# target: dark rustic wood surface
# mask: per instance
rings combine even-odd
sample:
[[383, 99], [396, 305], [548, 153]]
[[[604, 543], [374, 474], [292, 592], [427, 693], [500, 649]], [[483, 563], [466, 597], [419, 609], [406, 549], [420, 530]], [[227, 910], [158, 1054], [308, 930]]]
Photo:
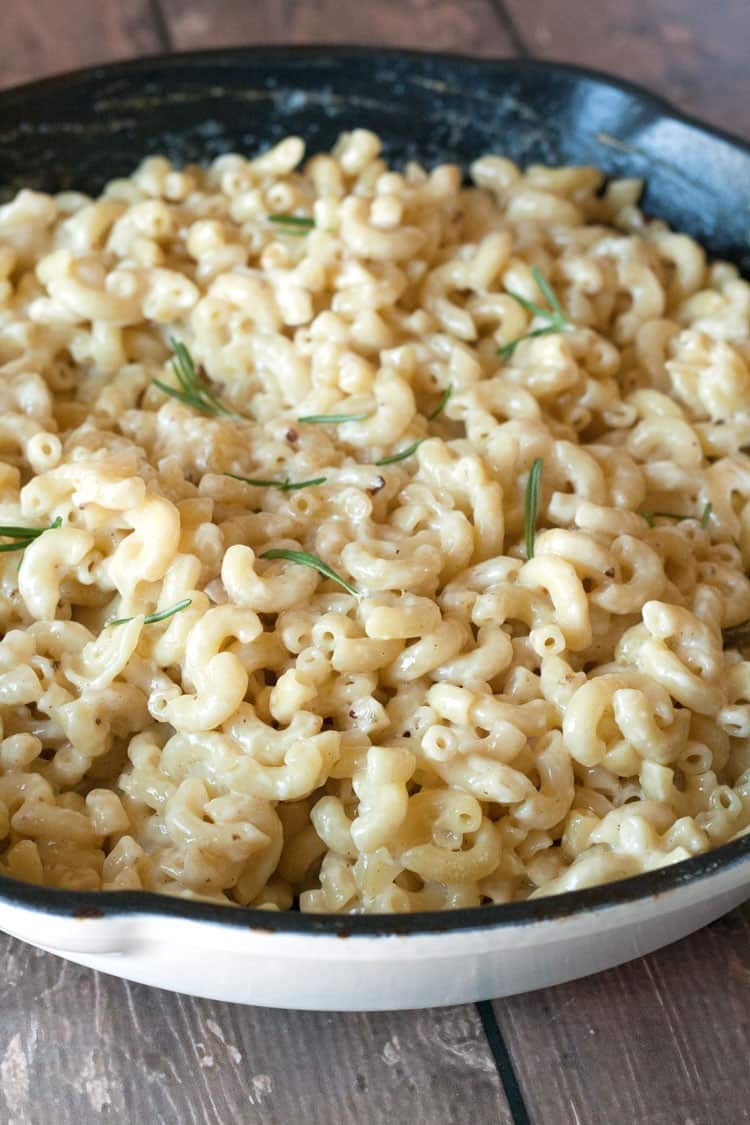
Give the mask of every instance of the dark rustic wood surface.
[[691, 937], [640, 960], [588, 979], [493, 1003], [495, 1013], [512, 1058], [532, 1120], [555, 1125], [735, 1125], [750, 1121], [750, 1069], [747, 1050], [750, 1043], [750, 910], [746, 906]]
[[28, 0], [0, 0], [0, 85], [4, 86], [81, 66], [142, 54], [155, 53], [162, 49], [160, 35], [153, 18], [153, 10], [149, 0]]
[[743, 134], [750, 135], [750, 68], [747, 64], [747, 43], [750, 30], [750, 4], [745, 0], [598, 0], [590, 4], [578, 0], [506, 0], [508, 11], [519, 31], [520, 47], [535, 57], [560, 59], [603, 69], [656, 89], [680, 107], [714, 123]]
[[162, 0], [171, 43], [180, 50], [209, 45], [227, 45], [251, 42], [335, 43], [348, 42], [377, 43], [438, 50], [460, 50], [474, 54], [494, 55], [512, 53], [511, 40], [499, 21], [491, 0], [384, 0], [344, 3], [340, 0], [285, 0], [248, 3], [244, 0], [223, 0], [217, 4], [209, 0]]
[[[195, 1125], [298, 1125], [450, 1125], [474, 1121], [543, 1125], [739, 1125], [750, 1120], [750, 907], [745, 907], [692, 937], [647, 958], [596, 977], [492, 1004], [416, 1013], [333, 1015], [248, 1009], [152, 990], [88, 971], [0, 936], [0, 1122], [4, 1125], [85, 1125], [101, 1122]], [[0, 87], [80, 65], [157, 51], [253, 42], [365, 42], [449, 49], [488, 55], [525, 54], [598, 66], [649, 85], [683, 107], [738, 133], [750, 134], [750, 69], [746, 64], [750, 11], [749, 0], [596, 0], [356, 0], [0, 0]]]
[[132, 984], [76, 966], [4, 937], [0, 945], [4, 973], [0, 974], [0, 1120], [6, 1125], [68, 1125], [102, 1121], [134, 1125], [361, 1125], [371, 1122], [424, 1125], [464, 1121], [467, 1110], [475, 1121], [511, 1124], [498, 1075], [475, 1008], [471, 1006], [418, 1013], [338, 1014], [287, 1012], [200, 1000]]

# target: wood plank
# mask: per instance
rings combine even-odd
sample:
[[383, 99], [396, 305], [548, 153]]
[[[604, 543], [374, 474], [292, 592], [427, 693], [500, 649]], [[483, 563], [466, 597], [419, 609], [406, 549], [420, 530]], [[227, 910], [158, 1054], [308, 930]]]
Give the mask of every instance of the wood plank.
[[750, 904], [687, 939], [640, 960], [585, 980], [494, 1003], [494, 1010], [522, 1086], [532, 1121], [559, 1125], [739, 1125], [750, 1120], [750, 1071], [747, 1064], [747, 1045], [750, 1040]]
[[619, 0], [605, 0], [581, 6], [576, 19], [577, 4], [562, 4], [557, 0], [505, 0], [506, 6], [526, 47], [532, 55], [600, 68], [647, 85], [671, 99], [678, 106], [734, 132], [750, 135], [750, 70], [747, 65], [747, 42], [750, 35], [750, 6], [746, 0], [723, 0], [713, 5], [701, 0], [644, 0], [626, 5]]
[[162, 43], [152, 19], [148, 0], [130, 0], [124, 4], [116, 0], [33, 0], [0, 0], [0, 41], [5, 46], [0, 55], [0, 87], [95, 63], [159, 51]]
[[339, 0], [237, 0], [224, 0], [219, 5], [210, 0], [162, 0], [162, 6], [172, 41], [180, 49], [249, 43], [285, 42], [290, 43], [352, 42], [458, 51], [485, 55], [512, 54], [509, 40], [490, 0], [380, 0], [376, 3], [343, 3]]
[[293, 1013], [201, 1000], [132, 984], [79, 967], [2, 936], [0, 943], [0, 1119], [6, 1125], [72, 1125], [102, 1120], [116, 1122], [178, 1122], [182, 1125], [285, 1125], [305, 1119], [306, 1125], [401, 1125], [446, 1125], [465, 1120], [511, 1125], [511, 1120], [475, 1007], [469, 1006], [422, 1012], [367, 1014]]

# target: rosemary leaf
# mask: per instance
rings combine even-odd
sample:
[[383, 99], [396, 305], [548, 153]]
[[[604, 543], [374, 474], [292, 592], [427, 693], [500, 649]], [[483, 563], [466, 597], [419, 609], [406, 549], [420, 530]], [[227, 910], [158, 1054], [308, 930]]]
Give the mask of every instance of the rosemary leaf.
[[363, 421], [370, 417], [372, 413], [339, 414], [328, 414], [300, 416], [297, 420], [302, 423], [317, 424], [337, 424], [352, 421]]
[[524, 503], [525, 523], [525, 540], [527, 559], [532, 559], [534, 555], [534, 544], [539, 510], [541, 478], [543, 463], [543, 458], [536, 458], [533, 463], [527, 480]]
[[444, 391], [436, 408], [427, 415], [427, 420], [432, 421], [442, 413], [450, 398], [453, 390], [452, 385], [449, 385]]
[[530, 331], [498, 348], [496, 353], [506, 360], [512, 356], [517, 346], [523, 341], [551, 334], [564, 332], [573, 327], [561, 307], [558, 299], [549, 283], [535, 264], [531, 269], [531, 274], [538, 288], [549, 305], [547, 309], [511, 290], [508, 290], [510, 296], [526, 311], [547, 321], [546, 325]]
[[322, 484], [326, 482], [327, 477], [320, 477], [298, 482], [292, 482], [287, 479], [281, 481], [275, 480], [266, 480], [250, 478], [229, 472], [222, 474], [228, 477], [248, 484], [257, 487], [265, 487], [276, 488], [282, 491], [292, 491]]
[[153, 383], [164, 393], [194, 409], [212, 416], [223, 416], [241, 419], [243, 416], [226, 407], [199, 374], [189, 350], [184, 343], [174, 338], [170, 338], [170, 344], [174, 353], [171, 362], [179, 387], [173, 387], [158, 379], [153, 379]]
[[422, 443], [426, 439], [422, 438], [417, 440], [396, 454], [380, 459], [375, 462], [375, 466], [382, 466], [399, 462], [406, 459], [411, 456]]
[[710, 502], [706, 504], [700, 517], [697, 517], [691, 514], [682, 514], [664, 511], [652, 511], [641, 510], [640, 514], [646, 521], [650, 527], [654, 527], [654, 519], [658, 517], [672, 519], [679, 521], [699, 518], [700, 525], [703, 529], [707, 529], [712, 511], [712, 505]]
[[172, 361], [173, 368], [186, 394], [198, 396], [213, 407], [215, 413], [239, 417], [221, 403], [219, 398], [205, 381], [199, 376], [193, 359], [188, 349], [184, 343], [172, 338], [170, 342], [175, 354]]
[[664, 518], [673, 519], [677, 521], [682, 521], [693, 517], [689, 515], [675, 513], [664, 511], [647, 512], [643, 511], [641, 513], [650, 525], [653, 526], [653, 520], [656, 518]]
[[24, 551], [36, 537], [24, 540], [19, 540], [14, 543], [5, 543], [0, 546], [0, 553], [5, 553], [19, 551]]
[[[192, 598], [184, 598], [179, 601], [170, 607], [144, 616], [144, 624], [146, 625], [160, 622], [173, 616], [177, 613], [191, 605]], [[134, 621], [134, 616], [124, 618], [111, 620], [105, 623], [106, 627], [113, 627]]]
[[538, 304], [524, 297], [514, 290], [508, 289], [507, 292], [523, 309], [533, 315], [540, 316], [546, 319], [553, 315], [549, 309], [545, 309]]
[[563, 320], [566, 319], [556, 295], [547, 280], [536, 265], [531, 266], [531, 273], [537, 286], [543, 295], [557, 317]]
[[[422, 438], [417, 440], [397, 453], [381, 459], [375, 462], [375, 466], [382, 466], [399, 462], [406, 459], [411, 456], [426, 438]], [[437, 406], [426, 416], [428, 421], [432, 421], [441, 414], [450, 398], [452, 393], [453, 388], [450, 384], [443, 392]]]
[[522, 336], [517, 338], [502, 346], [497, 350], [497, 354], [506, 359], [512, 356], [517, 346], [524, 341], [556, 333], [560, 331], [554, 323], [549, 325], [535, 329]]
[[291, 235], [302, 236], [315, 227], [315, 223], [313, 218], [280, 213], [276, 213], [268, 216], [268, 221], [288, 229], [284, 232]]
[[335, 582], [355, 597], [360, 597], [359, 591], [340, 576], [320, 558], [308, 552], [277, 548], [263, 552], [260, 557], [268, 560], [281, 559], [289, 561], [317, 570], [322, 576]]
[[15, 526], [0, 526], [0, 536], [15, 539], [33, 539], [45, 529], [37, 529]]
[[0, 545], [0, 552], [5, 553], [25, 550], [31, 543], [47, 531], [57, 529], [62, 526], [62, 517], [57, 517], [52, 524], [42, 528], [26, 528], [18, 526], [0, 526], [0, 537], [11, 538], [13, 542]]

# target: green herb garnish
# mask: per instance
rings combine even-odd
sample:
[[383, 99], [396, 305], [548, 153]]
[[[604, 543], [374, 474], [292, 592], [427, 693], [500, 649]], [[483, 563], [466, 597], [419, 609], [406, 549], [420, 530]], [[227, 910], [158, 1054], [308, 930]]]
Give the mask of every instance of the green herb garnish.
[[322, 484], [326, 482], [327, 477], [321, 477], [303, 481], [296, 482], [292, 482], [287, 479], [281, 481], [277, 480], [266, 480], [249, 478], [236, 474], [227, 472], [222, 475], [258, 487], [265, 487], [276, 488], [282, 491], [292, 491]]
[[450, 398], [453, 390], [452, 385], [449, 385], [444, 391], [436, 408], [432, 412], [427, 415], [427, 420], [431, 421], [441, 414]]
[[62, 524], [62, 517], [57, 517], [51, 525], [40, 529], [15, 526], [0, 526], [0, 536], [13, 540], [13, 542], [0, 545], [0, 552], [8, 552], [23, 551], [35, 540], [47, 531], [60, 528]]
[[300, 416], [297, 420], [302, 423], [319, 424], [335, 424], [353, 421], [362, 421], [372, 416], [368, 411], [367, 413], [343, 414], [328, 414]]
[[[402, 461], [410, 457], [423, 442], [427, 438], [423, 438], [417, 440], [396, 454], [383, 458], [375, 462], [375, 466], [382, 466]], [[449, 385], [443, 392], [437, 406], [431, 413], [426, 416], [428, 421], [434, 420], [444, 409], [452, 393], [452, 385]]]
[[297, 236], [302, 236], [316, 225], [313, 218], [280, 213], [276, 213], [268, 216], [268, 221], [279, 225], [279, 226], [288, 228], [285, 233]]
[[[169, 618], [191, 605], [192, 598], [184, 598], [169, 608], [146, 615], [143, 623], [146, 625], [160, 622]], [[132, 621], [136, 618], [132, 616], [124, 618], [111, 620], [105, 623], [106, 627], [112, 627], [121, 625]]]
[[423, 438], [416, 441], [398, 453], [381, 459], [375, 462], [375, 466], [382, 466], [399, 462], [406, 459], [412, 455], [425, 439]]
[[527, 559], [532, 559], [534, 555], [534, 546], [540, 499], [540, 489], [543, 458], [536, 458], [531, 467], [526, 485], [524, 505], [525, 519], [525, 540]]
[[340, 576], [320, 558], [307, 552], [283, 549], [271, 549], [261, 554], [261, 558], [272, 560], [281, 559], [293, 562], [316, 570], [323, 576], [335, 582], [355, 597], [359, 597], [359, 591]]
[[186, 345], [174, 338], [169, 338], [174, 354], [170, 362], [180, 387], [174, 387], [154, 378], [153, 383], [166, 394], [201, 412], [214, 416], [244, 417], [225, 406], [198, 373], [193, 359]]
[[[642, 510], [639, 514], [644, 518], [650, 527], [654, 527], [654, 519], [658, 517], [672, 519], [679, 521], [699, 518], [690, 514], [681, 514], [663, 511], [652, 511]], [[711, 502], [707, 502], [699, 519], [700, 525], [703, 529], [707, 529], [713, 508]]]
[[555, 294], [548, 282], [537, 266], [531, 266], [531, 273], [537, 286], [550, 306], [546, 309], [511, 290], [508, 290], [510, 296], [528, 312], [547, 321], [546, 325], [531, 331], [511, 341], [499, 348], [497, 354], [504, 358], [509, 358], [522, 341], [555, 333], [565, 332], [573, 327], [563, 311]]

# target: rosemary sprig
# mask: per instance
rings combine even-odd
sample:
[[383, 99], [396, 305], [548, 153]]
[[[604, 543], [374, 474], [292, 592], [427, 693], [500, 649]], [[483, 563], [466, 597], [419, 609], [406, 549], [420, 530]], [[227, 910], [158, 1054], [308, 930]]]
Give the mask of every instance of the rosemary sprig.
[[355, 597], [360, 597], [359, 591], [339, 575], [320, 558], [308, 552], [284, 549], [279, 548], [266, 551], [260, 557], [268, 560], [281, 559], [289, 561], [317, 570], [322, 576], [335, 582]]
[[13, 540], [13, 542], [0, 544], [0, 552], [8, 552], [23, 551], [35, 540], [47, 531], [60, 528], [62, 524], [62, 517], [57, 517], [52, 524], [46, 527], [37, 529], [18, 526], [0, 526], [0, 536]]
[[422, 443], [427, 439], [423, 438], [417, 440], [396, 454], [380, 459], [375, 462], [375, 466], [383, 466], [399, 462], [406, 459], [411, 456]]
[[337, 424], [352, 421], [361, 421], [365, 420], [371, 416], [370, 411], [365, 413], [343, 414], [325, 414], [300, 416], [297, 420], [302, 423], [317, 424]]
[[297, 236], [304, 236], [309, 230], [314, 228], [315, 224], [314, 219], [312, 218], [281, 213], [277, 213], [268, 215], [268, 221], [278, 225], [283, 228], [287, 228], [284, 233]]
[[[146, 615], [143, 623], [147, 625], [160, 622], [169, 618], [191, 605], [192, 599], [188, 597], [179, 601], [169, 608]], [[105, 624], [107, 628], [121, 625], [132, 621], [135, 617], [131, 616], [125, 618], [108, 620]]]
[[169, 338], [174, 354], [170, 362], [180, 387], [173, 387], [158, 379], [153, 379], [153, 383], [166, 394], [197, 410], [212, 416], [244, 417], [225, 406], [198, 373], [193, 359], [186, 345], [175, 338]]
[[320, 477], [298, 482], [292, 482], [288, 479], [280, 480], [266, 480], [250, 478], [236, 474], [227, 472], [223, 474], [228, 477], [257, 487], [267, 487], [279, 489], [281, 491], [292, 491], [323, 484], [328, 479], [325, 477]]
[[[297, 418], [297, 422], [326, 423], [336, 424], [342, 422], [364, 422], [366, 418], [372, 417], [372, 412], [361, 414], [302, 414]], [[453, 386], [447, 386], [440, 397], [440, 401], [432, 412], [426, 416], [429, 423], [445, 410], [445, 405], [453, 393]], [[376, 461], [377, 466], [381, 461]]]
[[448, 402], [451, 396], [453, 388], [452, 385], [448, 385], [441, 396], [438, 404], [434, 410], [427, 415], [427, 420], [432, 421], [441, 414]]
[[532, 559], [534, 555], [534, 544], [539, 510], [541, 478], [543, 463], [543, 458], [536, 458], [533, 463], [527, 480], [524, 503], [525, 521], [525, 542], [527, 559]]
[[[663, 511], [653, 511], [641, 510], [640, 514], [646, 521], [650, 527], [654, 527], [654, 519], [658, 517], [673, 519], [677, 521], [682, 521], [697, 518], [693, 515], [689, 514], [681, 514]], [[707, 529], [713, 509], [710, 501], [705, 506], [699, 520], [700, 525], [703, 529]]]
[[517, 346], [523, 341], [555, 333], [564, 332], [572, 328], [572, 324], [566, 317], [552, 288], [537, 266], [533, 265], [531, 269], [531, 273], [537, 286], [550, 307], [546, 309], [509, 289], [509, 294], [523, 308], [532, 315], [540, 317], [547, 321], [546, 325], [531, 331], [511, 341], [499, 348], [497, 354], [506, 359], [512, 356]]
[[[375, 462], [375, 466], [382, 466], [399, 462], [406, 459], [411, 456], [422, 443], [427, 439], [423, 438], [417, 440], [397, 453], [381, 459]], [[443, 392], [436, 408], [426, 416], [428, 421], [434, 420], [444, 409], [452, 393], [452, 385], [449, 385]]]

